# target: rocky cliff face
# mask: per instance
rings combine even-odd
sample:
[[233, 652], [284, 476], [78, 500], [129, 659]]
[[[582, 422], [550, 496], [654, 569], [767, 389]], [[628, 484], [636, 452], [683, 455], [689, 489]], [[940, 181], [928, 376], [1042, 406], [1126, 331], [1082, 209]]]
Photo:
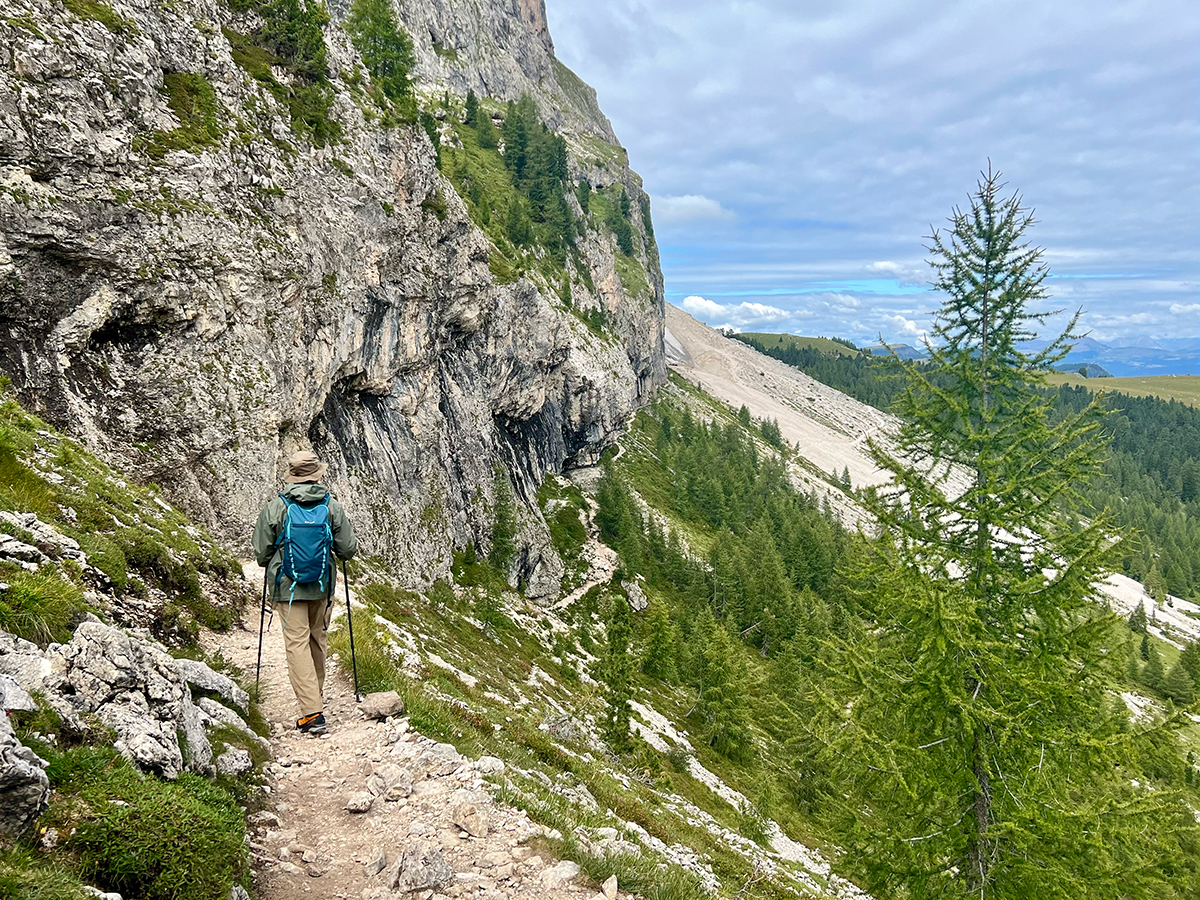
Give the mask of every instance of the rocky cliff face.
[[[488, 544], [494, 464], [504, 464], [521, 498], [528, 499], [546, 471], [591, 462], [663, 379], [661, 274], [636, 201], [631, 211], [650, 296], [626, 296], [610, 237], [594, 230], [581, 239], [576, 265], [586, 267], [589, 289], [575, 292], [575, 310], [603, 307], [610, 330], [598, 337], [538, 279], [499, 284], [489, 270], [489, 242], [436, 164], [435, 148], [421, 126], [382, 127], [362, 94], [359, 62], [334, 9], [325, 30], [332, 120], [342, 134], [321, 146], [289, 129], [288, 70], [256, 64], [238, 38], [255, 26], [255, 13], [213, 0], [161, 3], [150, 0], [11, 0], [0, 20], [0, 362], [25, 402], [146, 480], [155, 481], [230, 542], [243, 544], [256, 509], [273, 493], [284, 457], [309, 445], [332, 462], [330, 483], [355, 519], [369, 552], [380, 554], [416, 583], [444, 574], [453, 548]], [[530, 92], [548, 124], [567, 138], [571, 173], [599, 187], [620, 182], [635, 201], [644, 196], [589, 88], [555, 60], [540, 0], [415, 0], [397, 9], [415, 39], [418, 92], [462, 94], [468, 89], [503, 100]], [[533, 503], [523, 514], [525, 549], [518, 562], [534, 596], [555, 591], [561, 572]]]

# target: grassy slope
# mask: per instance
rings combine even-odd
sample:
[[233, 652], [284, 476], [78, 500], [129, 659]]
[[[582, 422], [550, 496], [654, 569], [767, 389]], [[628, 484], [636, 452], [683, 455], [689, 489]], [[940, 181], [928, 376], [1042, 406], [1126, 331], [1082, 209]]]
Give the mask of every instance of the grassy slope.
[[1056, 387], [1065, 384], [1084, 387], [1093, 392], [1110, 391], [1136, 396], [1152, 396], [1167, 400], [1174, 399], [1192, 406], [1200, 406], [1200, 375], [1173, 375], [1085, 378], [1077, 373], [1054, 373], [1047, 376], [1047, 381]]
[[[396, 688], [406, 697], [414, 725], [425, 733], [456, 744], [463, 752], [494, 754], [511, 766], [498, 780], [504, 799], [528, 810], [533, 818], [564, 835], [550, 842], [555, 853], [576, 860], [597, 880], [616, 870], [623, 886], [647, 896], [697, 896], [706, 892], [694, 874], [674, 866], [661, 869], [623, 857], [601, 861], [585, 855], [570, 834], [577, 825], [622, 827], [627, 819], [669, 843], [683, 843], [711, 865], [723, 896], [809, 896], [814, 885], [787, 868], [757, 883], [753, 867], [735, 841], [696, 824], [704, 815], [730, 832], [755, 833], [755, 824], [747, 809], [737, 809], [687, 773], [682, 749], [663, 754], [638, 739], [632, 752], [617, 758], [594, 742], [595, 725], [605, 709], [601, 688], [591, 680], [592, 664], [603, 654], [605, 610], [621, 595], [598, 587], [573, 606], [558, 612], [538, 609], [508, 590], [485, 566], [460, 563], [456, 568], [457, 586], [442, 584], [424, 596], [380, 586], [365, 589], [373, 613], [388, 621], [381, 632], [359, 639], [359, 676], [371, 689]], [[790, 677], [777, 659], [765, 659], [747, 645], [739, 651], [746, 672], [743, 699], [752, 712], [758, 753], [748, 761], [735, 763], [706, 746], [703, 725], [688, 717], [697, 697], [691, 685], [665, 683], [636, 672], [634, 698], [664, 715], [690, 744], [696, 761], [768, 812], [790, 837], [836, 855], [837, 835], [829, 832], [817, 810], [794, 801], [789, 742], [802, 730], [779, 705], [780, 687]], [[616, 466], [655, 515], [679, 531], [694, 553], [705, 554], [715, 535], [694, 523], [681, 523], [670, 507], [671, 476], [654, 457], [653, 420], [643, 411], [626, 437]], [[736, 413], [699, 391], [668, 389], [668, 401], [727, 424], [737, 421]], [[541, 498], [576, 509], [585, 506], [576, 487], [552, 479]], [[598, 800], [599, 808], [588, 812], [563, 800], [563, 786], [583, 786]], [[1136, 638], [1123, 626], [1114, 626], [1112, 653], [1126, 654]], [[469, 668], [467, 679], [429, 662], [431, 653]], [[635, 653], [645, 648], [644, 614], [634, 615]], [[552, 734], [567, 718], [574, 720], [575, 738]], [[1178, 652], [1156, 641], [1168, 670]], [[403, 647], [423, 661], [405, 672]], [[345, 662], [349, 648], [343, 632], [333, 639]], [[552, 780], [552, 789], [518, 770], [543, 773]], [[1114, 690], [1149, 691], [1137, 683], [1114, 683]], [[671, 600], [648, 588], [652, 602], [671, 604]], [[1182, 739], [1196, 745], [1192, 727]]]
[[[87, 566], [53, 556], [32, 573], [10, 563], [0, 563], [0, 628], [43, 645], [52, 640], [66, 641], [87, 611], [109, 619], [124, 598], [152, 603], [152, 632], [172, 644], [179, 655], [200, 656], [194, 641], [200, 623], [219, 628], [233, 623], [245, 588], [238, 565], [206, 532], [164, 501], [157, 487], [134, 485], [83, 447], [22, 410], [0, 387], [0, 510], [32, 514], [80, 543], [87, 556]], [[234, 882], [250, 887], [248, 859], [242, 841], [244, 808], [259, 799], [254, 775], [210, 781], [187, 773], [172, 783], [140, 772], [111, 748], [111, 734], [96, 722], [87, 738], [61, 732], [61, 723], [51, 710], [12, 713], [10, 720], [20, 739], [46, 761], [53, 791], [49, 808], [25, 837], [0, 842], [0, 897], [90, 897], [88, 884], [131, 896], [226, 896]], [[225, 729], [210, 736], [215, 753], [229, 743], [245, 748], [260, 766], [261, 750], [241, 732]], [[32, 536], [21, 527], [0, 520], [0, 530], [28, 543]], [[51, 827], [58, 833], [58, 844], [44, 845], [39, 839]]]
[[[30, 574], [9, 563], [0, 564], [0, 580], [29, 585], [22, 604], [0, 605], [0, 626], [39, 643], [67, 638], [83, 608], [82, 591], [94, 584], [116, 596], [148, 600], [159, 612], [153, 626], [156, 636], [178, 646], [194, 643], [199, 624], [216, 629], [229, 628], [244, 596], [240, 564], [209, 535], [164, 500], [157, 486], [132, 484], [79, 443], [52, 430], [45, 422], [24, 412], [0, 387], [0, 510], [32, 514], [79, 543], [94, 571], [85, 572], [72, 564], [59, 566], [60, 572]], [[27, 542], [30, 536], [19, 527], [0, 520], [0, 530]]]
[[855, 351], [846, 346], [828, 338], [820, 337], [806, 337], [787, 334], [743, 332], [743, 337], [753, 338], [769, 348], [780, 348], [790, 345], [800, 348], [812, 348], [828, 354], [842, 356], [851, 356], [858, 355]]

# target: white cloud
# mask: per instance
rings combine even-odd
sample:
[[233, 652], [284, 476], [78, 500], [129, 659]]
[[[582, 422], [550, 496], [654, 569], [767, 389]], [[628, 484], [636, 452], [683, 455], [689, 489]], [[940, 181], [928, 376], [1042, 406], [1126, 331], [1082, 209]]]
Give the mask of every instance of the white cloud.
[[1185, 314], [1195, 314], [1200, 312], [1200, 303], [1194, 304], [1184, 304], [1172, 303], [1169, 308], [1171, 313], [1176, 315]]
[[788, 327], [788, 323], [806, 316], [806, 311], [794, 311], [755, 302], [743, 302], [736, 304], [720, 304], [700, 296], [693, 295], [685, 298], [680, 305], [697, 318], [716, 328], [728, 328], [738, 332], [748, 328], [770, 326], [775, 329], [781, 326]]
[[681, 306], [689, 312], [699, 317], [710, 317], [723, 315], [726, 307], [702, 297], [693, 295], [687, 297], [681, 302]]
[[653, 198], [652, 213], [658, 223], [682, 223], [726, 220], [734, 218], [733, 213], [721, 206], [719, 202], [701, 195], [688, 194], [679, 196], [665, 196]]
[[905, 335], [920, 336], [924, 334], [924, 329], [919, 328], [916, 322], [899, 315], [894, 315], [885, 317], [885, 321], [890, 322], [900, 333]]
[[791, 312], [775, 307], [759, 303], [743, 302], [734, 308], [733, 312], [762, 321], [779, 321], [792, 317]]
[[890, 275], [903, 285], [925, 284], [929, 276], [928, 268], [923, 265], [911, 263], [899, 263], [886, 260], [873, 262], [866, 266], [867, 271], [874, 274]]

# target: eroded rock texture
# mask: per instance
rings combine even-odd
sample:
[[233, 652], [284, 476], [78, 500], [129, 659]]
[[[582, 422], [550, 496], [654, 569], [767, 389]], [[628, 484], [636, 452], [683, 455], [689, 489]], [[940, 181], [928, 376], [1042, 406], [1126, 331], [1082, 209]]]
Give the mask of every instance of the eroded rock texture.
[[[488, 548], [494, 465], [501, 463], [527, 505], [544, 472], [592, 461], [665, 376], [662, 348], [662, 289], [653, 242], [639, 235], [637, 255], [651, 278], [644, 296], [627, 296], [615, 268], [611, 239], [593, 230], [580, 240], [579, 257], [595, 289], [576, 292], [576, 308], [604, 308], [612, 333], [598, 338], [547, 289], [524, 279], [497, 285], [489, 269], [489, 245], [448, 180], [437, 171], [432, 143], [420, 126], [383, 128], [363, 114], [369, 107], [344, 79], [358, 61], [335, 15], [325, 34], [341, 140], [319, 148], [291, 133], [287, 107], [235, 61], [227, 30], [251, 32], [255, 18], [213, 0], [111, 0], [117, 24], [79, 17], [52, 0], [11, 0], [0, 23], [0, 364], [32, 407], [145, 479], [159, 482], [182, 505], [234, 545], [244, 546], [253, 516], [274, 490], [286, 455], [309, 445], [332, 462], [330, 483], [353, 517], [369, 552], [384, 555], [404, 577], [421, 584], [445, 573], [454, 548]], [[640, 181], [628, 168], [591, 91], [555, 60], [538, 0], [418, 1], [398, 7], [415, 38], [419, 83], [428, 90], [481, 91], [505, 100], [530, 91], [547, 120], [568, 139], [572, 177], [587, 176], [596, 188], [619, 180], [633, 198], [634, 229], [642, 229]], [[220, 136], [210, 144], [151, 154], [155, 134], [178, 134], [180, 123], [163, 86], [173, 73], [204, 76], [218, 102]], [[513, 577], [524, 576], [532, 596], [552, 593], [562, 573], [535, 508], [527, 508]]]

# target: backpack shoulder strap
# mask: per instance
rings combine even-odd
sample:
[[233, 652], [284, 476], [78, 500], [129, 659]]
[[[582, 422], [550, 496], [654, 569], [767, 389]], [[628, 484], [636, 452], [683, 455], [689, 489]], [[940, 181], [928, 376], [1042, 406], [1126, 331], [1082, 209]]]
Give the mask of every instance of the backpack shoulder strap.
[[277, 495], [285, 504], [285, 508], [283, 518], [280, 523], [280, 530], [275, 542], [276, 547], [280, 546], [287, 539], [288, 533], [287, 526], [291, 508], [295, 504], [281, 492]]

